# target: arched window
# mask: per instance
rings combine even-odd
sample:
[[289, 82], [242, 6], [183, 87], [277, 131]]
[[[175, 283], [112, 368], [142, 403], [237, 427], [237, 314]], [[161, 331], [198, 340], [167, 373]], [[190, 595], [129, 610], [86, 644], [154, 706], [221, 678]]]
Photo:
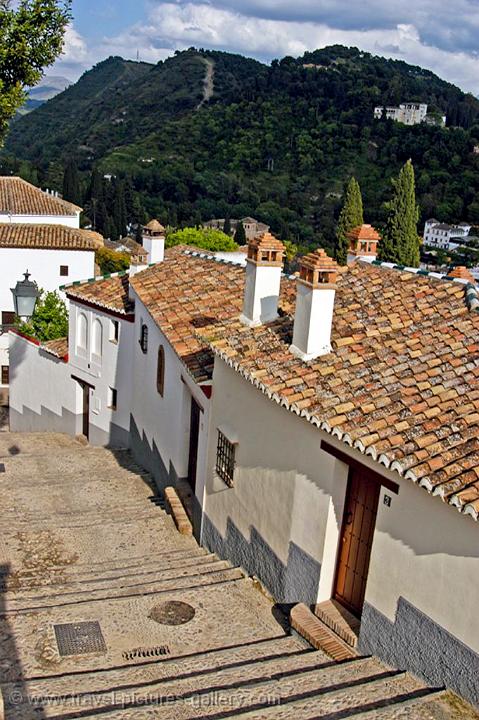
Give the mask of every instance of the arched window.
[[92, 343], [92, 354], [101, 360], [102, 354], [103, 334], [103, 330], [101, 322], [99, 319], [96, 319], [93, 324]]
[[157, 389], [159, 394], [163, 397], [164, 393], [164, 388], [165, 366], [165, 357], [164, 348], [161, 344], [158, 351], [157, 372]]
[[140, 339], [139, 341], [141, 348], [142, 352], [146, 354], [148, 349], [148, 328], [146, 324], [142, 324], [141, 329]]
[[78, 317], [77, 330], [77, 348], [81, 353], [85, 355], [87, 351], [88, 347], [88, 323], [86, 315], [81, 312]]

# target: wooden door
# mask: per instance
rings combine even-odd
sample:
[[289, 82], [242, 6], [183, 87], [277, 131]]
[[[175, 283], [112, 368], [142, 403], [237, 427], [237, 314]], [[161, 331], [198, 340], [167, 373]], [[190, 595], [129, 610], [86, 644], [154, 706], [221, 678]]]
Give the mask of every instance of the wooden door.
[[197, 464], [198, 447], [199, 441], [200, 417], [201, 409], [197, 402], [192, 397], [191, 399], [190, 430], [189, 459], [188, 470], [188, 481], [194, 492], [196, 486]]
[[90, 386], [86, 384], [83, 384], [83, 416], [82, 431], [84, 436], [89, 440], [89, 425], [90, 403]]
[[351, 468], [348, 485], [342, 529], [340, 539], [339, 557], [337, 567], [334, 597], [348, 609], [360, 617], [363, 605], [378, 506], [380, 487], [378, 483], [369, 477], [366, 470]]

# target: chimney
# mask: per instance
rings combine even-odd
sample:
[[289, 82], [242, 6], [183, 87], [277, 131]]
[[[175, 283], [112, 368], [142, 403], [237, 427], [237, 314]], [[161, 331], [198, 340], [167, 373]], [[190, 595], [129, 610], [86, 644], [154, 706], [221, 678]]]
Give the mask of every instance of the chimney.
[[150, 221], [147, 225], [143, 227], [142, 240], [143, 247], [144, 247], [148, 254], [148, 263], [158, 263], [164, 261], [165, 237], [165, 229], [156, 219]]
[[130, 262], [129, 275], [130, 278], [136, 274], [148, 268], [148, 265], [139, 258], [137, 257], [132, 257]]
[[334, 260], [327, 255], [323, 249], [318, 249], [300, 259], [300, 273], [297, 281], [296, 309], [294, 321], [293, 340], [290, 351], [302, 360], [307, 361], [331, 352], [331, 335], [338, 265]]
[[243, 310], [241, 317], [242, 322], [251, 327], [257, 326], [278, 318], [278, 306], [283, 259], [285, 248], [283, 244], [268, 231], [248, 242], [248, 255], [246, 263], [246, 273]]
[[374, 227], [368, 224], [364, 224], [355, 228], [346, 234], [350, 241], [350, 246], [348, 251], [347, 262], [349, 264], [358, 258], [370, 258], [375, 261], [377, 254], [377, 247], [378, 243], [381, 239], [381, 237]]

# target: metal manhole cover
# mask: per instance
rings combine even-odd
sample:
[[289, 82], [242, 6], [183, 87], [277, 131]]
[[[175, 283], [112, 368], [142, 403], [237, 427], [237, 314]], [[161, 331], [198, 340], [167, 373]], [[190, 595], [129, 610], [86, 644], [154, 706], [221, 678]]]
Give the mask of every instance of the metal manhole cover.
[[107, 649], [101, 630], [100, 625], [98, 621], [93, 621], [56, 625], [54, 625], [55, 634], [59, 653], [62, 657], [66, 656], [93, 653], [105, 653]]
[[148, 617], [161, 624], [169, 625], [173, 626], [185, 624], [192, 620], [195, 615], [195, 609], [189, 604], [179, 601], [166, 601], [153, 607]]

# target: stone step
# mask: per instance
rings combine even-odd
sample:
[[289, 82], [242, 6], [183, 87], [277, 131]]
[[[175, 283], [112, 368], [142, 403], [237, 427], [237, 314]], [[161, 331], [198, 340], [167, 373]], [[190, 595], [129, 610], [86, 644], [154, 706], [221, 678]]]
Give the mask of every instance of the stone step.
[[149, 572], [128, 573], [121, 575], [101, 577], [80, 581], [61, 579], [51, 582], [46, 585], [25, 585], [10, 593], [9, 600], [19, 604], [33, 601], [40, 602], [49, 599], [56, 601], [60, 598], [76, 598], [87, 597], [95, 599], [96, 595], [106, 591], [110, 594], [112, 590], [121, 590], [131, 588], [146, 588], [167, 581], [199, 575], [208, 575], [215, 571], [231, 569], [230, 563], [213, 555], [205, 559], [193, 558], [188, 562], [156, 569]]
[[47, 454], [55, 450], [55, 452], [69, 449], [79, 451], [86, 448], [77, 439], [65, 434], [55, 433], [11, 433], [10, 432], [0, 434], [0, 457], [6, 457], [21, 454]]
[[92, 714], [86, 707], [77, 715], [82, 699], [77, 697], [71, 702], [57, 704], [56, 698], [44, 708], [45, 717], [88, 717], [99, 714], [106, 718], [115, 717], [144, 718], [146, 710], [161, 710], [161, 717], [179, 720], [189, 720], [208, 717], [249, 716], [254, 712], [258, 718], [303, 717], [330, 718], [354, 716], [365, 704], [369, 711], [372, 704], [385, 706], [399, 697], [404, 698], [418, 692], [421, 686], [407, 674], [389, 670], [372, 658], [364, 658], [346, 663], [329, 662], [320, 652], [293, 658], [267, 660], [240, 668], [222, 669], [203, 675], [178, 670], [175, 676], [144, 682], [137, 686], [121, 685], [100, 691], [97, 696], [93, 695], [90, 687], [84, 690], [84, 700], [94, 705]]
[[312, 654], [316, 656], [320, 654], [290, 636], [279, 634], [241, 643], [211, 647], [203, 647], [178, 655], [157, 657], [150, 659], [139, 658], [119, 666], [112, 666], [88, 670], [74, 670], [69, 672], [49, 673], [43, 676], [27, 677], [15, 682], [4, 683], [5, 696], [9, 696], [15, 691], [27, 688], [30, 695], [64, 694], [79, 692], [85, 692], [89, 689], [96, 691], [105, 691], [123, 684], [133, 687], [144, 682], [156, 681], [163, 678], [176, 677], [181, 673], [201, 676], [223, 669], [237, 669], [240, 673], [243, 667], [268, 660], [272, 660], [286, 656], [298, 657]]
[[[102, 565], [97, 565], [93, 568], [85, 565], [50, 565], [49, 570], [53, 572], [58, 571], [59, 579], [53, 577], [46, 578], [33, 570], [27, 571], [22, 569], [20, 576], [15, 575], [15, 579], [19, 578], [27, 584], [29, 589], [48, 587], [54, 587], [58, 585], [65, 587], [91, 583], [93, 584], [106, 582], [111, 580], [156, 574], [175, 568], [189, 567], [195, 564], [202, 566], [206, 563], [219, 558], [213, 553], [208, 553], [198, 547], [199, 552], [193, 552], [193, 548], [188, 550], [174, 551], [159, 554], [153, 559], [149, 557], [142, 557], [130, 564], [105, 561]], [[0, 574], [0, 588], [8, 581], [8, 574], [4, 575]], [[16, 582], [11, 591], [18, 594]]]
[[2, 457], [1, 461], [5, 468], [5, 477], [28, 474], [33, 477], [58, 473], [67, 473], [75, 471], [80, 475], [82, 471], [88, 471], [88, 475], [94, 471], [100, 475], [118, 468], [132, 472], [138, 471], [144, 472], [133, 459], [129, 451], [117, 451], [101, 448], [87, 448], [79, 450], [50, 450], [44, 454], [23, 454], [11, 455]]
[[303, 637], [314, 647], [322, 650], [335, 660], [339, 661], [354, 657], [358, 653], [346, 643], [335, 633], [328, 627], [302, 602], [293, 607], [290, 613], [290, 619], [291, 627], [295, 630]]
[[75, 592], [70, 598], [62, 595], [55, 597], [52, 593], [48, 596], [42, 596], [42, 600], [29, 599], [17, 601], [12, 593], [7, 594], [0, 617], [37, 612], [51, 608], [58, 608], [83, 604], [88, 604], [107, 600], [158, 595], [162, 593], [170, 593], [178, 590], [193, 589], [213, 585], [229, 583], [244, 579], [244, 573], [238, 568], [228, 567], [224, 569], [205, 572], [198, 571], [184, 576], [179, 576], [163, 581], [156, 581], [120, 588], [111, 587], [106, 590], [89, 591], [84, 594]]
[[[84, 487], [85, 483], [107, 487], [111, 487], [112, 491], [123, 486], [127, 483], [131, 483], [135, 488], [144, 486], [146, 491], [150, 493], [149, 497], [156, 497], [157, 488], [148, 472], [128, 470], [118, 466], [105, 477], [105, 472], [89, 472], [87, 481], [80, 477], [77, 469], [73, 467], [59, 473], [55, 471], [38, 475], [10, 472], [2, 473], [2, 487], [19, 495], [31, 494], [34, 485], [35, 491], [46, 493], [50, 489], [65, 488], [71, 491], [78, 491], [79, 487]], [[161, 502], [165, 500], [160, 497]]]
[[338, 602], [333, 599], [317, 604], [314, 609], [315, 615], [328, 627], [349, 645], [354, 648], [357, 648], [360, 625], [360, 620], [352, 614]]

